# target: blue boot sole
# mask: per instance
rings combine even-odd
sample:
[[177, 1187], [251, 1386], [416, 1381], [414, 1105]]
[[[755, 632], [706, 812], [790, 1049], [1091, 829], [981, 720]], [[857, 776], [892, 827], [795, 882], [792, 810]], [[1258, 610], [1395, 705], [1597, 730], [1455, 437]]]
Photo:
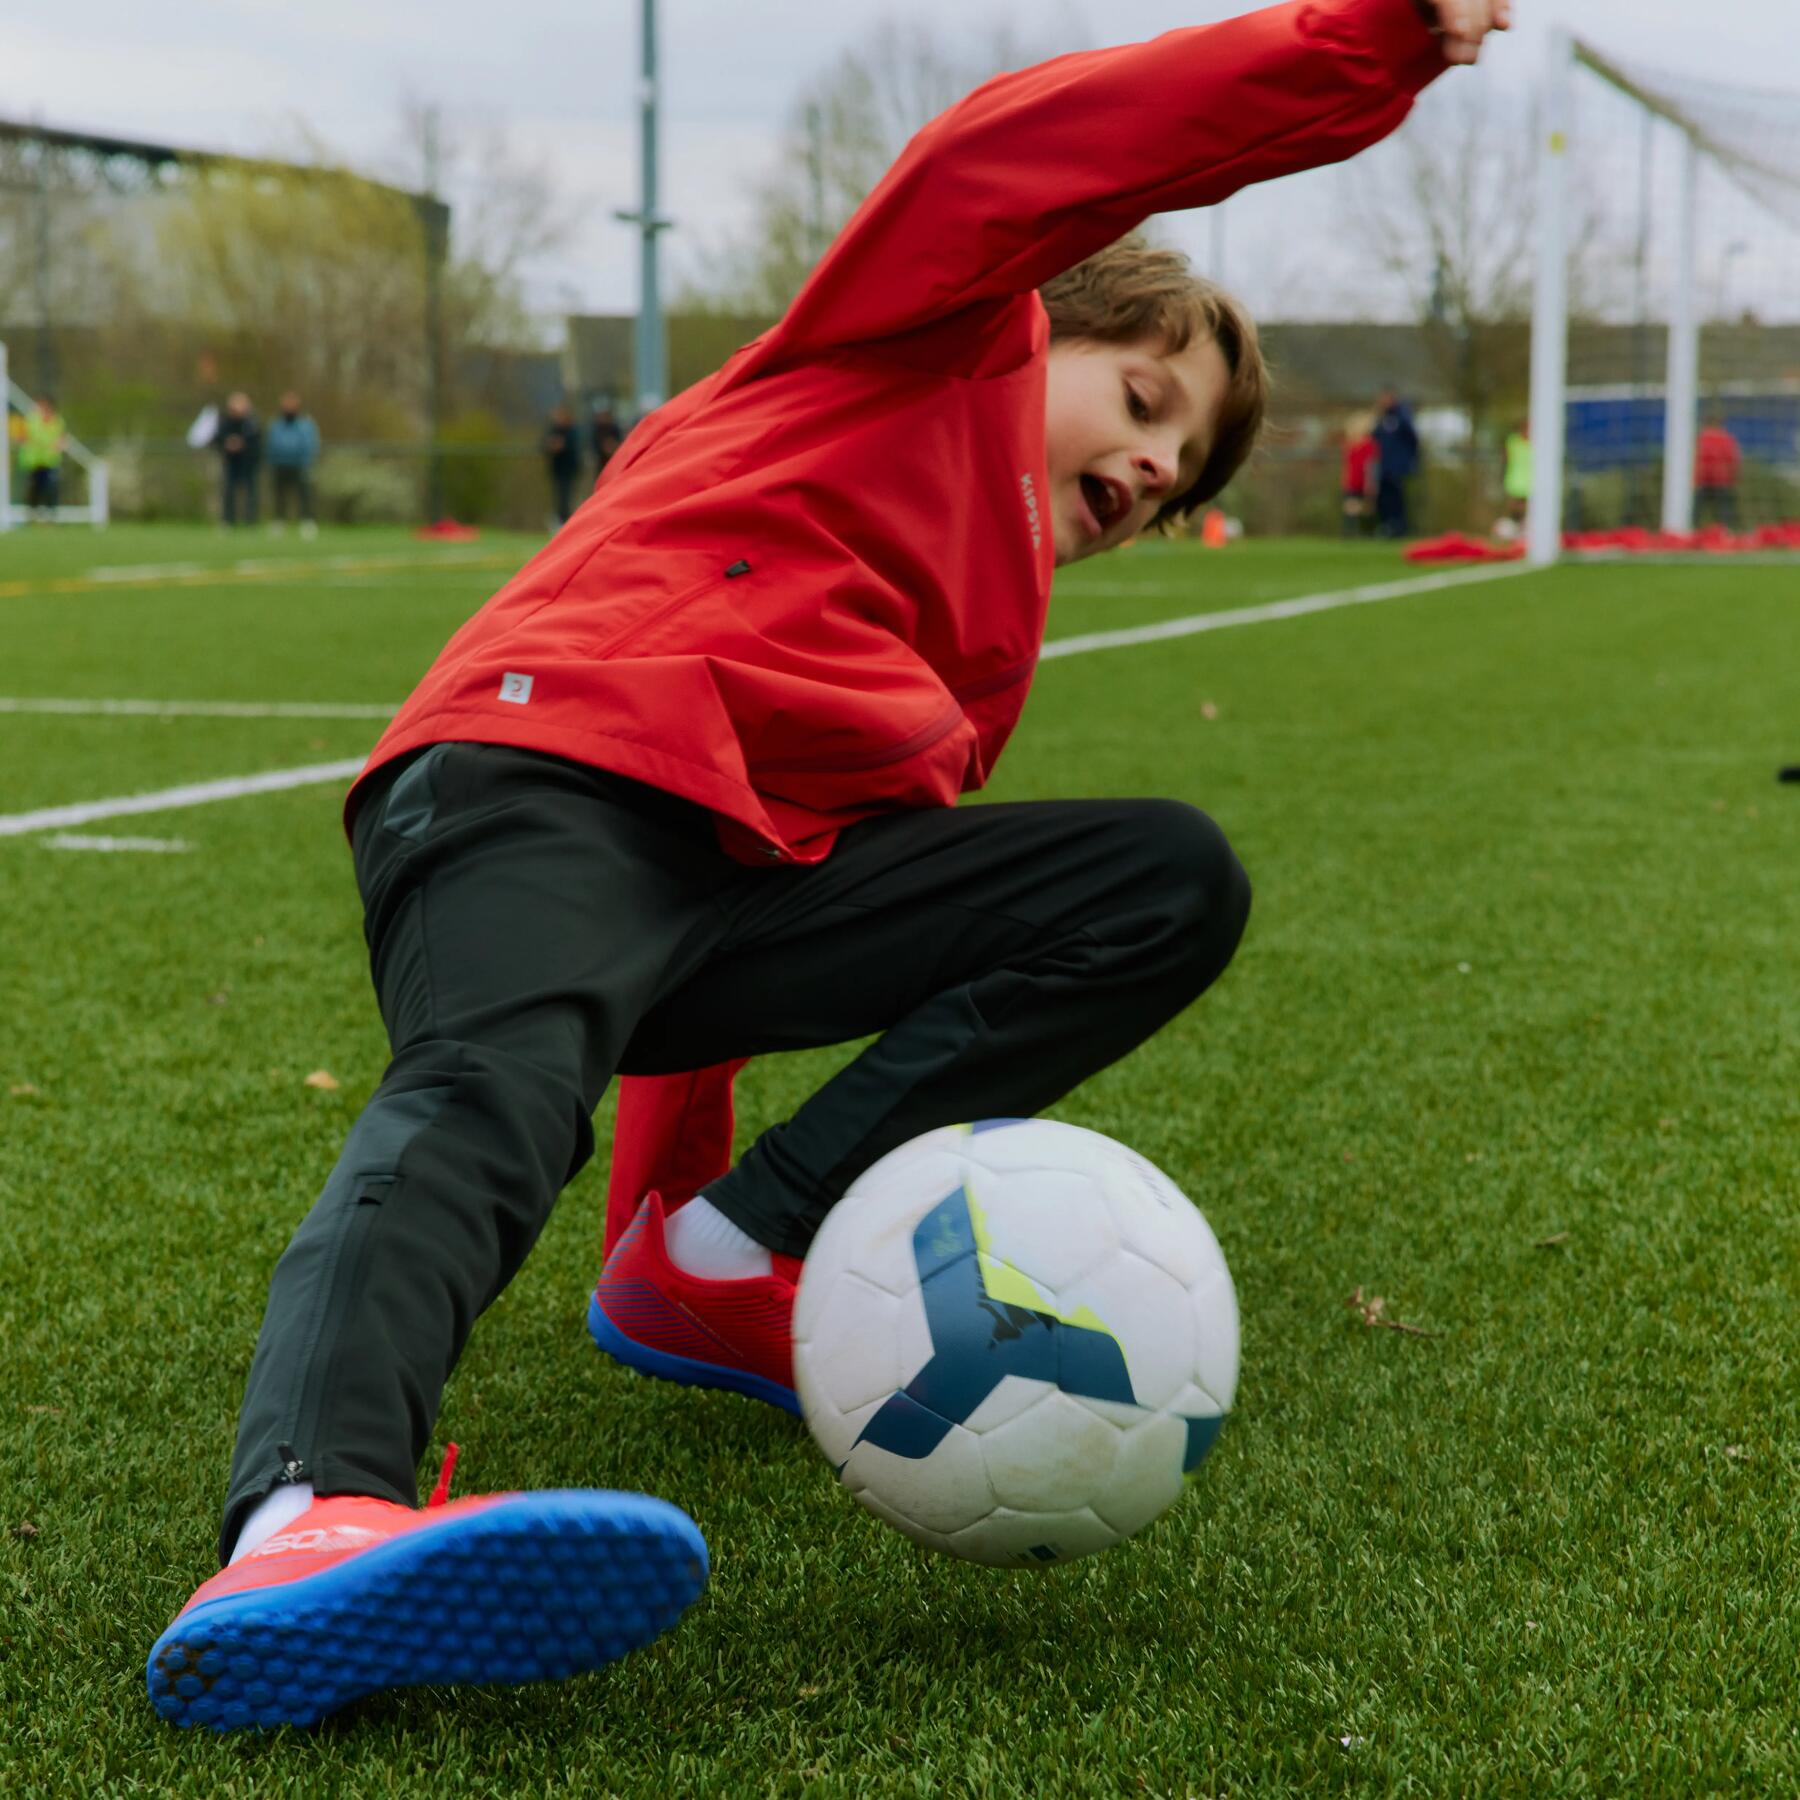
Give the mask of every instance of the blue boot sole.
[[680, 1356], [646, 1346], [624, 1334], [605, 1313], [596, 1296], [589, 1299], [588, 1329], [597, 1346], [613, 1359], [637, 1371], [688, 1386], [719, 1388], [759, 1399], [797, 1417], [803, 1416], [795, 1390], [751, 1373]]
[[704, 1587], [709, 1563], [704, 1539], [685, 1512], [653, 1497], [620, 1492], [571, 1490], [525, 1493], [373, 1547], [311, 1577], [208, 1601], [177, 1619], [152, 1647], [145, 1676], [155, 1711], [177, 1725], [229, 1729], [312, 1724], [360, 1697], [390, 1688], [418, 1685], [513, 1684], [564, 1677], [614, 1661], [671, 1627]]

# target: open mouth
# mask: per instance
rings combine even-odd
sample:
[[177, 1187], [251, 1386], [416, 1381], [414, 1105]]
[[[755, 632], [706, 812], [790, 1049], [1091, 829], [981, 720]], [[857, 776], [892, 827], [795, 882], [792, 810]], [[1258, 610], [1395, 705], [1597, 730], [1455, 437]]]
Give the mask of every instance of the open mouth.
[[1118, 484], [1091, 474], [1083, 474], [1080, 478], [1080, 488], [1085, 507], [1094, 524], [1093, 536], [1102, 533], [1126, 511], [1125, 496]]

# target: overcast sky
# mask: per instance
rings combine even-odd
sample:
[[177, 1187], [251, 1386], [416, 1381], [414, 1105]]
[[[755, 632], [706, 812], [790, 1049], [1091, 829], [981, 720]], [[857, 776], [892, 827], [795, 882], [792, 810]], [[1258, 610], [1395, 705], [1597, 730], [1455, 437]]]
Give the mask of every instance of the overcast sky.
[[[532, 274], [540, 306], [629, 311], [636, 299], [635, 241], [609, 214], [634, 201], [639, 0], [303, 0], [88, 0], [68, 8], [14, 5], [0, 38], [0, 116], [252, 153], [292, 146], [300, 122], [353, 163], [392, 154], [400, 101], [410, 95], [506, 128], [514, 144], [550, 162], [559, 187], [586, 222], [566, 251]], [[740, 218], [747, 181], [770, 160], [776, 133], [799, 84], [887, 15], [930, 20], [952, 44], [1005, 19], [1028, 27], [1042, 0], [660, 0], [665, 208], [680, 228], [667, 243], [676, 272], [693, 246], [718, 243]], [[1542, 59], [1545, 23], [1554, 18], [1614, 54], [1696, 75], [1800, 90], [1800, 0], [1516, 0], [1524, 22], [1471, 79], [1526, 84]], [[1225, 0], [1068, 0], [1063, 7], [1091, 44], [1122, 42], [1246, 10]], [[1264, 210], [1246, 205], [1241, 224], [1227, 229], [1227, 277], [1264, 308], [1288, 272], [1272, 267]], [[1211, 239], [1192, 225], [1176, 233], [1199, 252]]]

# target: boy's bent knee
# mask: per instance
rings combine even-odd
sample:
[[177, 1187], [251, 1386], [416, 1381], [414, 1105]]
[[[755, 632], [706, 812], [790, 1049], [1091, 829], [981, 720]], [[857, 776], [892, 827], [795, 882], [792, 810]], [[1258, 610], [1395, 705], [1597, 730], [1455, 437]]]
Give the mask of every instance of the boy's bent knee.
[[1169, 904], [1194, 923], [1221, 925], [1235, 920], [1235, 932], [1240, 935], [1251, 903], [1249, 878], [1221, 828], [1209, 815], [1184, 802], [1162, 800], [1146, 803], [1137, 822], [1153, 880], [1159, 884]]
[[1203, 985], [1218, 977], [1233, 956], [1247, 924], [1251, 900], [1251, 881], [1221, 828], [1209, 815], [1181, 801], [1148, 802], [1137, 821], [1158, 903], [1187, 960], [1193, 964]]

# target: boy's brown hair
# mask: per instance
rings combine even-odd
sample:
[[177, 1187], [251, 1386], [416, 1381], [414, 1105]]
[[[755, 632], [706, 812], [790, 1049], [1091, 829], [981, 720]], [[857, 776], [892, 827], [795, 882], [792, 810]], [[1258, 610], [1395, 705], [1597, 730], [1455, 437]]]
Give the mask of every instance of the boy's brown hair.
[[1198, 338], [1209, 336], [1218, 344], [1230, 376], [1208, 458], [1196, 482], [1160, 507], [1155, 522], [1161, 527], [1184, 517], [1220, 492], [1251, 454], [1264, 422], [1270, 381], [1254, 322], [1240, 304], [1212, 281], [1196, 274], [1182, 251], [1151, 244], [1141, 233], [1132, 232], [1045, 284], [1039, 291], [1050, 317], [1052, 341], [1084, 338], [1112, 343], [1157, 341], [1164, 352], [1176, 355]]

